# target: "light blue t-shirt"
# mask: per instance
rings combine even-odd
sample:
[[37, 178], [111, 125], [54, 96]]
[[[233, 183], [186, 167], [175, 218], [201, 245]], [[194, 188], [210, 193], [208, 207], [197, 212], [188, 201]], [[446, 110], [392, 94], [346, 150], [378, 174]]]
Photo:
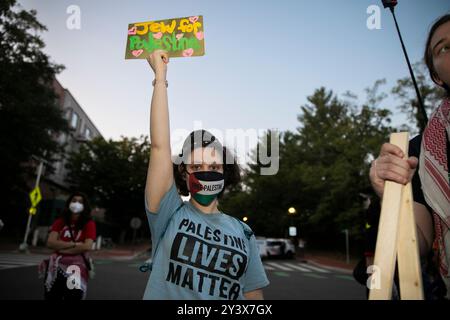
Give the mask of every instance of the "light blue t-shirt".
[[149, 212], [146, 202], [145, 207], [150, 227], [154, 251], [171, 215], [175, 212], [160, 243], [156, 253], [153, 257], [153, 266], [144, 295], [144, 299], [171, 299], [175, 300], [194, 299], [203, 299], [228, 300], [245, 299], [243, 293], [262, 288], [269, 284], [265, 271], [262, 264], [254, 234], [248, 241], [243, 228], [250, 230], [248, 226], [234, 218], [222, 213], [205, 214], [188, 202], [183, 202], [178, 194], [175, 182], [161, 200], [157, 214]]

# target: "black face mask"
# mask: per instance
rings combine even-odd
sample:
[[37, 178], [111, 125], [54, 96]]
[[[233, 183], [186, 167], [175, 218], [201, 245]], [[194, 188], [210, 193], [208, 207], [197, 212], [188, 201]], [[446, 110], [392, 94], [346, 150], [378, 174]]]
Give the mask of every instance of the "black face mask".
[[224, 177], [223, 173], [218, 172], [214, 171], [200, 171], [198, 172], [190, 173], [189, 176], [188, 186], [191, 196], [200, 204], [204, 206], [208, 206], [211, 202], [215, 200], [219, 194], [223, 191], [224, 187]]

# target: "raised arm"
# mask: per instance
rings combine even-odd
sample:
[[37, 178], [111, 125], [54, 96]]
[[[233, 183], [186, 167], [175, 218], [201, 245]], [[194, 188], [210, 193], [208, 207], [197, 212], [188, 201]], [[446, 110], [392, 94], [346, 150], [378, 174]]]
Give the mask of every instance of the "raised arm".
[[150, 131], [151, 153], [147, 176], [145, 192], [148, 208], [152, 212], [157, 212], [161, 200], [165, 193], [168, 191], [174, 180], [171, 156], [169, 115], [168, 108], [168, 101], [166, 83], [167, 66], [169, 59], [167, 52], [161, 50], [157, 50], [152, 53], [148, 59], [148, 61], [155, 75], [155, 79], [150, 114]]

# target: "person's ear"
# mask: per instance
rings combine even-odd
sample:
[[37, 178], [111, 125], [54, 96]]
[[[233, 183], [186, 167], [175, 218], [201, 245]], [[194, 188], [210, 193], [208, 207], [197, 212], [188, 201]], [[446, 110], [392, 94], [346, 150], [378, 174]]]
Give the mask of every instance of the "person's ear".
[[444, 83], [437, 74], [436, 72], [432, 72], [432, 76], [431, 76], [433, 81], [437, 84], [442, 87], [444, 87]]

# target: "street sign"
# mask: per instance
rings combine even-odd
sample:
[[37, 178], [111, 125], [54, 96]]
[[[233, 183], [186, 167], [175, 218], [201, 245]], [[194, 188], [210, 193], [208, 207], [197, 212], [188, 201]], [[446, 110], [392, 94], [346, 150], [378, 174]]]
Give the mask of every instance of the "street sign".
[[298, 236], [297, 235], [297, 228], [295, 226], [291, 226], [290, 228], [289, 226], [289, 236], [294, 237]]
[[136, 217], [135, 217], [131, 219], [130, 223], [130, 227], [135, 230], [140, 228], [142, 224], [142, 220], [140, 218]]
[[42, 198], [41, 193], [39, 188], [39, 184], [42, 173], [44, 166], [44, 162], [42, 159], [39, 165], [36, 179], [35, 188], [31, 191], [29, 195], [31, 204], [32, 204], [30, 210], [29, 208], [29, 213], [23, 243], [19, 246], [19, 250], [22, 252], [26, 252], [28, 247], [27, 242], [27, 240], [30, 229], [32, 217], [37, 212], [36, 207], [41, 200]]
[[41, 194], [40, 189], [38, 186], [31, 191], [29, 195], [31, 203], [33, 208], [35, 208], [42, 199], [42, 195]]

